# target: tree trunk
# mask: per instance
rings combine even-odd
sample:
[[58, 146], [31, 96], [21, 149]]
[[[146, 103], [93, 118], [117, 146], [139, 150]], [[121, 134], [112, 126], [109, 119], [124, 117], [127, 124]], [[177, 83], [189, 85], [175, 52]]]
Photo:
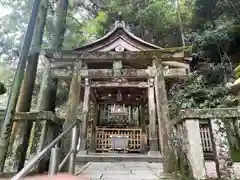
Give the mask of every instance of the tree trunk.
[[[40, 10], [38, 14], [37, 20], [34, 33], [33, 40], [31, 47], [31, 48], [28, 59], [28, 63], [26, 69], [22, 86], [17, 107], [17, 112], [26, 112], [30, 111], [32, 98], [35, 82], [38, 63], [39, 56], [41, 49], [43, 35], [46, 22], [47, 11], [48, 7], [48, 0], [43, 0], [41, 3]], [[19, 162], [18, 167], [18, 171], [20, 171], [24, 166], [25, 159], [28, 146], [29, 138], [32, 126], [32, 122], [29, 122], [17, 123], [17, 121], [13, 128], [10, 148], [13, 142], [15, 137], [16, 137], [16, 133], [19, 128], [20, 134], [19, 133], [20, 142], [15, 142], [18, 143], [20, 147], [21, 146], [18, 159]], [[10, 150], [11, 151], [12, 147]]]
[[4, 121], [1, 132], [0, 139], [0, 168], [1, 173], [3, 171], [6, 157], [7, 149], [9, 144], [13, 122], [13, 118], [15, 113], [16, 107], [22, 84], [24, 76], [24, 71], [25, 69], [28, 56], [32, 41], [34, 30], [41, 1], [42, 0], [35, 0], [33, 6], [32, 10], [27, 29], [22, 47], [16, 72], [14, 78], [12, 87], [10, 95], [8, 101], [7, 107], [5, 112]]
[[56, 11], [54, 17], [54, 30], [52, 34], [52, 39], [50, 43], [51, 48], [56, 51], [60, 51], [63, 45], [65, 29], [66, 29], [66, 20], [68, 5], [68, 0], [60, 0], [56, 2], [58, 3], [57, 4]]
[[[58, 0], [57, 3], [56, 10], [54, 15], [54, 19], [53, 23], [54, 27], [50, 44], [50, 48], [54, 50], [56, 52], [60, 51], [63, 45], [64, 36], [66, 23], [66, 19], [68, 6], [68, 0]], [[38, 100], [38, 104], [37, 106], [39, 110], [51, 111], [55, 112], [55, 108], [56, 92], [57, 92], [56, 85], [56, 81], [49, 77], [49, 70], [51, 69], [47, 69], [48, 78], [44, 77], [46, 82], [42, 83], [41, 91], [40, 96]], [[41, 172], [48, 169], [45, 165], [49, 159], [48, 155], [46, 158], [41, 161], [38, 168], [40, 173]], [[47, 139], [43, 140], [44, 141]]]

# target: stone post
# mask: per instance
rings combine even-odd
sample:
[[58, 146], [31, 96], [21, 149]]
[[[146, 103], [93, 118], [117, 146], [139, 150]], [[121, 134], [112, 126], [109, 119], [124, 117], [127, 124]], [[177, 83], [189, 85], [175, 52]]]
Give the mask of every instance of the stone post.
[[81, 153], [86, 153], [87, 147], [87, 134], [88, 122], [89, 106], [90, 92], [90, 88], [88, 79], [85, 79], [85, 90], [84, 94], [83, 111], [82, 128], [80, 134], [81, 141], [80, 144], [80, 149]]
[[211, 119], [211, 128], [213, 140], [213, 144], [215, 160], [217, 174], [219, 178], [229, 180], [233, 178], [231, 176], [234, 174], [230, 172], [232, 172], [232, 163], [230, 153], [230, 149], [228, 140], [227, 133], [224, 127], [224, 122], [220, 119]]
[[196, 179], [205, 179], [206, 177], [205, 164], [203, 150], [202, 146], [201, 141], [200, 131], [199, 122], [197, 119], [189, 120], [188, 119], [184, 122], [185, 128], [185, 132], [184, 131], [182, 132], [186, 134], [184, 135], [186, 136], [182, 137], [185, 142], [185, 146], [188, 160], [191, 166], [192, 174], [193, 172], [193, 177]]
[[148, 89], [148, 97], [149, 119], [149, 153], [147, 154], [152, 155], [157, 153], [155, 152], [158, 152], [157, 134], [156, 127], [156, 111], [155, 106], [154, 89], [154, 79], [152, 78], [151, 77], [148, 81], [149, 86]]

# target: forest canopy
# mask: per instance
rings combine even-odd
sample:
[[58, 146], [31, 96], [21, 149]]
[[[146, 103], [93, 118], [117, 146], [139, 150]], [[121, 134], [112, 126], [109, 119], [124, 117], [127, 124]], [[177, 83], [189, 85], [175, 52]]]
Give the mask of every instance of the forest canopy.
[[[125, 21], [127, 28], [137, 36], [151, 43], [164, 47], [175, 47], [187, 45], [192, 45], [194, 54], [192, 65], [193, 76], [184, 84], [176, 85], [169, 90], [169, 99], [177, 104], [180, 108], [197, 107], [201, 108], [206, 107], [216, 107], [224, 105], [221, 98], [229, 95], [225, 88], [226, 82], [231, 81], [233, 76], [232, 71], [239, 61], [240, 43], [240, 2], [236, 0], [130, 0], [68, 0], [68, 11], [66, 15], [66, 25], [64, 25], [64, 36], [62, 49], [69, 49], [74, 48], [103, 36], [112, 26], [114, 22], [120, 18], [119, 14], [121, 11], [121, 20]], [[8, 0], [0, 2], [0, 8], [4, 9], [4, 13], [0, 17], [0, 62], [4, 62], [4, 66], [8, 68], [10, 73], [6, 73], [13, 75], [12, 70], [16, 66], [33, 2], [33, 0]], [[48, 9], [46, 19], [46, 25], [44, 31], [42, 49], [50, 47], [56, 34], [55, 25], [57, 10], [57, 2], [61, 0], [50, 0], [48, 3]], [[60, 84], [62, 90], [58, 94], [59, 98], [65, 100], [66, 85]], [[0, 75], [0, 82], [6, 82], [11, 76], [4, 76]], [[231, 95], [230, 102], [236, 102]], [[174, 97], [178, 97], [179, 102], [175, 102]], [[36, 76], [40, 79], [41, 70]], [[0, 74], [5, 74], [6, 72], [1, 70]], [[199, 101], [199, 96], [204, 99]], [[36, 91], [40, 88], [38, 85]]]

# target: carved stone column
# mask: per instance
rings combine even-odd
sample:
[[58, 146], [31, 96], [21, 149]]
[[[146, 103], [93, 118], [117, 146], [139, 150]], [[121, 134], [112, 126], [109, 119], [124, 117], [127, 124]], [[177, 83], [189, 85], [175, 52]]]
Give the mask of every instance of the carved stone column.
[[154, 86], [154, 79], [152, 78], [151, 77], [148, 81], [149, 86], [148, 89], [148, 99], [149, 117], [149, 155], [156, 154], [156, 153], [158, 150], [157, 136], [156, 125], [156, 111], [155, 107]]
[[82, 117], [83, 115], [82, 124], [82, 128], [80, 134], [80, 140], [81, 138], [80, 147], [80, 151], [86, 153], [87, 147], [87, 134], [88, 122], [89, 106], [90, 92], [90, 88], [88, 79], [85, 79], [85, 88], [84, 97], [83, 108]]

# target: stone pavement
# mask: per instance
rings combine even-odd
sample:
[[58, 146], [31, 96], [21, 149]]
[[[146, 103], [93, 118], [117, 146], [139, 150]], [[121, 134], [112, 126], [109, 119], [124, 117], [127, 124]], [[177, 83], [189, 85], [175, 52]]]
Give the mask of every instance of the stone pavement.
[[91, 180], [157, 180], [162, 179], [159, 175], [161, 174], [163, 169], [162, 164], [163, 163], [158, 163], [136, 162], [89, 162], [82, 168], [78, 174], [80, 176], [86, 177], [90, 179]]

